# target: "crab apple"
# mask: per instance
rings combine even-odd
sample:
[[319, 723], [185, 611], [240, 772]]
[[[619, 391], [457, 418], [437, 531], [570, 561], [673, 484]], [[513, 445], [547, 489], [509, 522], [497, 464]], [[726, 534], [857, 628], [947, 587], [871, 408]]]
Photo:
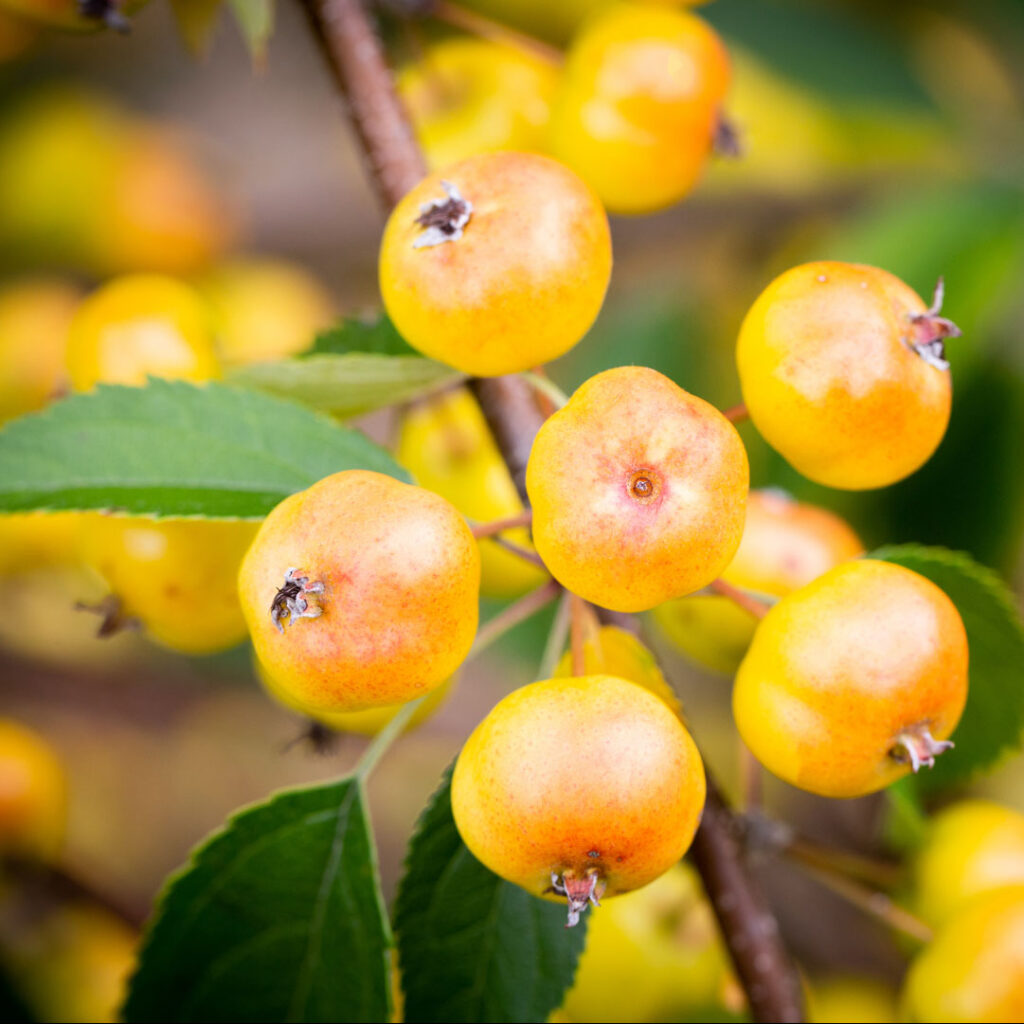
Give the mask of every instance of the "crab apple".
[[[850, 526], [841, 518], [827, 509], [797, 501], [784, 491], [771, 489], [750, 491], [743, 534], [736, 556], [720, 576], [725, 582], [758, 595], [776, 599], [794, 591], [840, 563], [863, 554], [864, 546]], [[698, 663], [728, 675], [736, 672], [756, 629], [756, 619], [727, 597], [707, 592], [668, 602], [655, 608], [652, 614], [674, 645]]]
[[196, 280], [196, 286], [209, 306], [215, 328], [217, 351], [224, 365], [232, 367], [262, 361], [282, 359], [301, 353], [312, 346], [317, 332], [329, 326], [334, 318], [334, 303], [324, 286], [303, 267], [283, 260], [249, 257], [222, 263]]
[[734, 986], [710, 903], [705, 898], [698, 873], [685, 862], [675, 865], [645, 888], [613, 900], [589, 921], [586, 944], [573, 983], [561, 1007], [570, 1021], [604, 1022], [674, 1020], [682, 1010], [703, 1011], [722, 1006], [724, 995]]
[[418, 60], [402, 69], [397, 77], [396, 86], [412, 117], [415, 132], [431, 169], [441, 168], [478, 153], [512, 149], [528, 151], [542, 150], [545, 142], [552, 98], [560, 75], [553, 63], [516, 48], [480, 38], [464, 37], [447, 38], [431, 45]]
[[196, 291], [178, 280], [159, 275], [135, 274], [113, 279], [83, 301], [72, 320], [67, 349], [68, 370], [74, 390], [87, 391], [99, 382], [143, 386], [149, 376], [196, 381], [204, 381], [219, 375], [210, 312]]
[[48, 401], [66, 387], [65, 357], [69, 326], [81, 297], [79, 289], [71, 283], [58, 278], [34, 277], [15, 281], [0, 287], [0, 422], [43, 407]]
[[686, 729], [665, 702], [639, 685], [610, 676], [595, 675], [540, 681], [518, 689], [499, 702], [472, 733], [459, 756], [452, 776], [452, 809], [457, 828], [469, 850], [493, 872], [534, 894], [568, 899], [570, 926], [589, 903], [639, 888], [661, 875], [682, 857], [692, 840], [704, 804], [705, 782], [702, 761]]
[[243, 561], [239, 576], [239, 592], [256, 654], [280, 690], [300, 705], [321, 712], [342, 712], [407, 702], [431, 691], [452, 675], [470, 651], [477, 627], [480, 563], [476, 541], [462, 516], [445, 498], [379, 473], [351, 469], [337, 473], [284, 500], [267, 516]]
[[[469, 519], [484, 522], [513, 517], [523, 512], [523, 504], [479, 406], [473, 396], [466, 389], [454, 389], [411, 406], [404, 415], [399, 429], [395, 453], [400, 463], [411, 472], [418, 484], [443, 496]], [[541, 585], [550, 578], [544, 570], [502, 546], [495, 540], [484, 538], [479, 541], [481, 560], [481, 594], [490, 597], [515, 597]], [[502, 537], [529, 551], [534, 549], [525, 526], [503, 531]]]
[[569, 590], [601, 606], [623, 612], [638, 612], [699, 589], [715, 579], [731, 561], [742, 536], [749, 477], [747, 456], [736, 429], [718, 410], [651, 368], [619, 366], [586, 380], [566, 405], [544, 423], [533, 442], [525, 482], [533, 510], [534, 545], [554, 577]]
[[196, 655], [229, 649], [242, 641], [247, 633], [237, 591], [237, 573], [243, 557], [259, 527], [253, 522], [202, 520], [162, 520], [98, 514], [82, 514], [80, 532], [82, 560], [103, 578], [118, 601], [118, 614], [140, 622], [151, 639], [175, 651]]
[[755, 425], [768, 443], [809, 479], [832, 487], [855, 490], [883, 487], [905, 478], [928, 460], [944, 436], [951, 409], [951, 382], [942, 339], [960, 334], [954, 324], [939, 315], [942, 296], [941, 280], [930, 308], [906, 284], [882, 269], [857, 264], [823, 261], [797, 266], [774, 280], [756, 300], [742, 323], [737, 346], [737, 362], [744, 400]]
[[927, 838], [917, 855], [914, 868], [915, 908], [923, 919], [934, 926], [942, 925], [970, 900], [979, 894], [1009, 884], [1024, 883], [1024, 815], [1008, 807], [986, 800], [966, 800], [954, 804], [940, 812], [933, 821]]
[[550, 138], [551, 150], [593, 186], [611, 213], [641, 214], [660, 209], [680, 200], [694, 188], [711, 154], [730, 77], [729, 57], [718, 35], [705, 21], [691, 13], [634, 3], [619, 3], [603, 9], [585, 23], [569, 49], [560, 90], [553, 109]]
[[422, 353], [472, 375], [491, 376], [521, 371], [556, 358], [571, 349], [588, 330], [601, 308], [611, 271], [611, 240], [606, 214], [592, 190], [564, 165], [538, 154], [505, 151], [472, 157], [424, 179], [398, 203], [390, 216], [382, 240], [379, 263], [380, 288], [388, 314], [403, 337]]
[[913, 571], [884, 561], [860, 560], [843, 563], [777, 603], [762, 620], [737, 675], [733, 695], [734, 718], [744, 742], [765, 767], [792, 785], [824, 796], [854, 797], [883, 788], [953, 745], [946, 741], [958, 722], [966, 700], [968, 656], [966, 632], [956, 607], [939, 587]]
[[60, 848], [64, 835], [67, 812], [67, 783], [64, 769], [57, 755], [46, 741], [34, 731], [12, 719], [2, 718], [0, 722], [0, 853], [48, 859], [52, 859]]
[[1019, 1021], [1024, 1013], [1024, 884], [996, 889], [975, 898], [945, 923], [910, 967], [903, 990], [904, 1019], [922, 1022], [948, 1022], [968, 1024]]

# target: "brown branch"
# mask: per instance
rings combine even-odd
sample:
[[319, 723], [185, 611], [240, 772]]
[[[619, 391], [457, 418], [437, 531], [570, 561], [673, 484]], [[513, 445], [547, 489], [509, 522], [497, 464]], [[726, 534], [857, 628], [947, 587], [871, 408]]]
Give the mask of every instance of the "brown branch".
[[690, 852], [710, 900], [735, 969], [746, 994], [754, 1021], [799, 1022], [804, 1020], [799, 982], [792, 963], [778, 933], [778, 924], [768, 909], [759, 887], [751, 877], [744, 860], [741, 824], [725, 803], [709, 774], [707, 796], [702, 819]]
[[371, 176], [386, 209], [396, 204], [427, 172], [425, 160], [415, 140], [410, 123], [400, 105], [379, 38], [360, 0], [301, 0], [330, 70], [347, 101], [350, 117], [370, 166]]
[[[713, 781], [709, 780], [708, 802], [692, 850], [749, 1001], [755, 1021], [802, 1022], [798, 979], [780, 938], [775, 918], [765, 909], [760, 891], [744, 865], [736, 820], [721, 799]], [[349, 97], [349, 110], [367, 152], [379, 191], [389, 206], [395, 203], [422, 174], [422, 159], [393, 88], [382, 50], [359, 0], [302, 0], [338, 82]], [[534, 437], [544, 419], [529, 384], [517, 376], [471, 380], [471, 385], [521, 496], [525, 497], [525, 469]]]

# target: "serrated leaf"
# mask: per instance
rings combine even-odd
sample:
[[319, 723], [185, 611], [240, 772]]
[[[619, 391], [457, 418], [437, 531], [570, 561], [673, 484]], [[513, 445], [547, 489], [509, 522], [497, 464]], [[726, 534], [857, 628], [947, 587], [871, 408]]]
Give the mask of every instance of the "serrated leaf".
[[399, 889], [395, 919], [407, 1021], [472, 1023], [542, 1021], [559, 1005], [572, 982], [585, 939], [585, 916], [577, 928], [567, 929], [565, 906], [537, 898], [493, 874], [473, 857], [459, 837], [450, 809], [450, 770], [421, 816], [408, 852], [406, 872]]
[[267, 44], [273, 32], [275, 8], [274, 0], [229, 0], [236, 21], [254, 63], [260, 66], [265, 58]]
[[339, 416], [355, 416], [427, 394], [462, 378], [458, 371], [420, 356], [399, 356], [359, 353], [342, 355], [322, 354], [278, 362], [253, 364], [241, 367], [231, 374], [230, 380], [239, 385], [292, 399]]
[[196, 57], [203, 57], [208, 50], [213, 33], [216, 27], [223, 0], [171, 0], [171, 6], [179, 32], [189, 51]]
[[102, 385], [95, 392], [69, 397], [36, 414], [13, 421], [0, 430], [0, 512], [114, 508], [137, 514], [223, 518], [260, 518], [284, 498], [335, 472], [353, 468], [372, 470], [409, 481], [408, 474], [383, 450], [363, 435], [299, 405], [273, 397], [213, 383], [204, 386], [154, 379], [144, 388]]
[[375, 853], [361, 781], [348, 779], [326, 785], [284, 792], [233, 817], [223, 829], [194, 853], [190, 865], [169, 882], [144, 945], [123, 1013], [125, 1021], [387, 1021], [390, 1017], [390, 933], [380, 893]]
[[916, 782], [923, 790], [931, 791], [966, 781], [976, 773], [993, 765], [1006, 751], [1020, 748], [1024, 726], [1024, 627], [1009, 590], [999, 576], [964, 554], [942, 548], [902, 545], [879, 548], [868, 556], [902, 565], [930, 579], [948, 595], [960, 612], [967, 634], [969, 650], [969, 687], [966, 708], [952, 738], [957, 746], [937, 759], [933, 769], [919, 772]]
[[363, 353], [383, 355], [419, 355], [399, 333], [387, 316], [381, 314], [371, 319], [357, 319], [349, 318], [334, 326], [318, 333], [311, 354], [334, 354]]

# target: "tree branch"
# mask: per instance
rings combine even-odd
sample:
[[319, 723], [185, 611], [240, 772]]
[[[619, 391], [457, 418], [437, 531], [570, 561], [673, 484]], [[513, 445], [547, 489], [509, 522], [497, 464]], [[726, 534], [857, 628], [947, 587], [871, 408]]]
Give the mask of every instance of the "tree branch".
[[[746, 870], [736, 821], [709, 777], [708, 799], [692, 850], [756, 1021], [802, 1022], [799, 982], [780, 938], [775, 918], [767, 911], [759, 889]], [[359, 0], [302, 0], [335, 77], [349, 101], [349, 112], [366, 152], [378, 191], [390, 207], [424, 175], [423, 161], [394, 90], [383, 50]], [[521, 495], [525, 497], [525, 470], [533, 439], [543, 420], [530, 385], [517, 375], [469, 381]]]

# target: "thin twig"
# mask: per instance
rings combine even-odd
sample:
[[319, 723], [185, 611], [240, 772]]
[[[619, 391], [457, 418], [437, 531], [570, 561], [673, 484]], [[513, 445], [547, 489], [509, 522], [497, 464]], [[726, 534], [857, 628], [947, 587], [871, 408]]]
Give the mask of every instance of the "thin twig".
[[570, 611], [572, 596], [569, 592], [563, 591], [545, 646], [539, 665], [537, 679], [546, 680], [552, 677], [554, 671], [564, 652], [569, 631]]
[[821, 845], [794, 834], [785, 845], [784, 851], [790, 858], [810, 867], [837, 874], [884, 889], [890, 889], [903, 881], [904, 873], [899, 865], [849, 851]]
[[472, 658], [478, 655], [511, 629], [534, 614], [557, 597], [561, 592], [561, 586], [555, 580], [551, 580], [504, 609], [481, 627], [468, 657]]
[[532, 510], [528, 508], [516, 515], [483, 523], [476, 523], [471, 526], [471, 530], [475, 538], [480, 539], [489, 537], [507, 530], [529, 526], [532, 521]]
[[436, 0], [430, 6], [430, 13], [439, 20], [468, 33], [497, 43], [515, 48], [556, 66], [562, 64], [563, 54], [559, 49], [535, 37], [526, 34], [447, 0]]
[[500, 535], [495, 535], [491, 540], [521, 559], [529, 562], [542, 569], [546, 569], [546, 565], [537, 553], [511, 541]]
[[723, 415], [726, 419], [735, 424], [746, 421], [749, 417], [749, 412], [745, 403], [740, 403], [723, 411]]
[[587, 606], [585, 600], [574, 594], [570, 594], [570, 639], [572, 672], [573, 676], [580, 676], [585, 675], [585, 645]]
[[[880, 920], [890, 927], [923, 943], [931, 942], [933, 931], [921, 920], [895, 903], [888, 895], [868, 887], [842, 874], [807, 862], [798, 858], [792, 857], [807, 873], [825, 887], [868, 914]], [[792, 851], [787, 849], [788, 855], [793, 856]]]
[[770, 605], [756, 598], [720, 578], [713, 581], [708, 585], [709, 589], [729, 599], [758, 619], [764, 618], [771, 609]]

